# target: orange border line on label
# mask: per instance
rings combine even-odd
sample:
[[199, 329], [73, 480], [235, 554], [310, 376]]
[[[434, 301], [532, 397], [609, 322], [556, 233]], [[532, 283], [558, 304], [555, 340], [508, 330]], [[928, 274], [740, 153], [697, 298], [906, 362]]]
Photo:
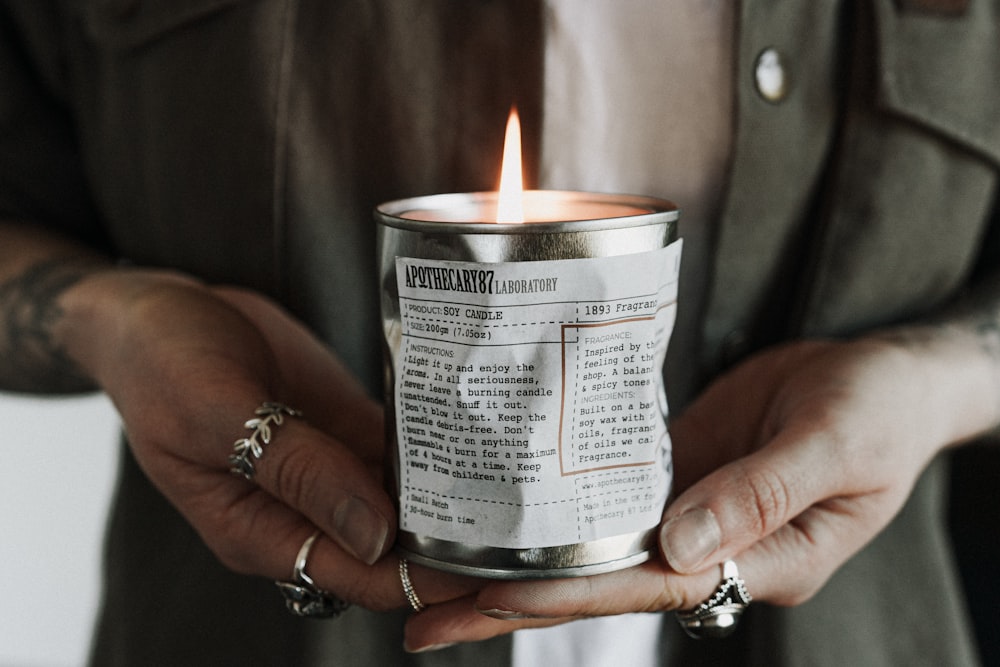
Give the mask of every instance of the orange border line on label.
[[566, 378], [567, 374], [566, 351], [566, 330], [570, 328], [578, 329], [585, 328], [595, 328], [634, 322], [655, 320], [657, 316], [653, 315], [596, 323], [585, 323], [565, 324], [561, 325], [561, 353], [562, 375], [562, 396], [558, 434], [558, 448], [560, 467], [560, 476], [564, 477], [604, 470], [646, 466], [655, 464], [655, 461], [646, 461], [604, 466], [566, 472], [563, 457], [563, 433], [566, 396]]

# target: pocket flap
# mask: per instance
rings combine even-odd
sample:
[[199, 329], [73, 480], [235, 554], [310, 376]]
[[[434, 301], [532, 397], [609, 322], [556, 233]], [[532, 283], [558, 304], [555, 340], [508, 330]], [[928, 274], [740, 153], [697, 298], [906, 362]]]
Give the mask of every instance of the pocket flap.
[[930, 127], [1000, 164], [1000, 17], [997, 3], [971, 1], [962, 15], [948, 15], [901, 11], [892, 0], [880, 0], [876, 4], [881, 104], [886, 108]]

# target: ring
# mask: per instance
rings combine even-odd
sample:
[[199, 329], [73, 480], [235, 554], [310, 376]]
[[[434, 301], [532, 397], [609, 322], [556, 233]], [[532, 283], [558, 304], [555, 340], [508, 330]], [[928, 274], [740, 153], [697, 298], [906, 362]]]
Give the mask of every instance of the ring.
[[297, 555], [290, 582], [274, 581], [285, 599], [287, 608], [294, 616], [314, 618], [333, 618], [349, 608], [350, 604], [317, 587], [314, 581], [305, 572], [306, 562], [311, 549], [320, 532], [316, 531], [304, 542]]
[[408, 561], [400, 558], [399, 569], [400, 578], [405, 595], [411, 607], [416, 612], [422, 612], [426, 607], [422, 602], [416, 593], [409, 577], [408, 568]]
[[252, 434], [248, 437], [237, 440], [234, 444], [234, 453], [229, 456], [230, 470], [233, 474], [241, 476], [252, 482], [255, 474], [254, 460], [258, 460], [263, 456], [264, 445], [269, 444], [271, 440], [273, 432], [272, 426], [280, 426], [284, 421], [285, 416], [301, 417], [302, 413], [283, 404], [274, 402], [264, 402], [255, 411], [256, 416], [244, 423], [245, 428], [252, 430]]
[[719, 638], [727, 636], [733, 632], [742, 613], [748, 606], [752, 599], [734, 561], [728, 560], [722, 564], [722, 581], [712, 596], [692, 610], [677, 612], [676, 616], [681, 626], [688, 635], [697, 639], [708, 638]]

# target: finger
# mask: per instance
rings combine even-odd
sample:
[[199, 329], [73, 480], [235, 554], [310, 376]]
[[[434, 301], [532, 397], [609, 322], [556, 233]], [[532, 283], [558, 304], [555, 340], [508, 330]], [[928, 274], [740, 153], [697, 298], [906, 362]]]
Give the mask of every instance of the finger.
[[[635, 612], [652, 612], [693, 609], [709, 598], [723, 581], [719, 562], [693, 574], [678, 574], [653, 561], [637, 567], [594, 577], [523, 582], [497, 582], [481, 590], [472, 606], [485, 619], [477, 618], [466, 602], [457, 600], [432, 608], [407, 622], [407, 647], [411, 650], [463, 641], [477, 641], [525, 627], [549, 625], [579, 618]], [[842, 563], [877, 530], [878, 521], [871, 518], [882, 501], [872, 495], [856, 499], [833, 500], [811, 508], [737, 557], [740, 576], [754, 599], [785, 605], [800, 604], [813, 595]]]
[[458, 643], [479, 641], [505, 634], [521, 629], [547, 627], [564, 623], [575, 619], [569, 618], [522, 618], [503, 620], [486, 616], [476, 610], [474, 594], [435, 605], [418, 614], [414, 614], [407, 620], [404, 631], [404, 649], [410, 652], [422, 652], [440, 649]]
[[[156, 449], [217, 470], [229, 470], [234, 441], [252, 439], [255, 455], [246, 459], [254, 463], [256, 484], [310, 520], [356, 558], [370, 564], [383, 555], [391, 544], [395, 513], [392, 504], [372, 470], [372, 457], [363, 462], [358, 455], [370, 449], [382, 450], [383, 431], [380, 411], [370, 399], [361, 395], [329, 353], [295, 321], [266, 302], [244, 295], [243, 303], [254, 319], [239, 311], [231, 328], [243, 333], [243, 339], [255, 340], [250, 335], [264, 336], [266, 355], [246, 364], [246, 354], [228, 356], [226, 348], [212, 347], [212, 364], [199, 364], [200, 386], [210, 398], [202, 401], [168, 400], [168, 404], [184, 404], [184, 433], [179, 427], [181, 419], [163, 421], [143, 444], [158, 443]], [[278, 399], [291, 402], [299, 398], [308, 402], [325, 431], [336, 431], [339, 422], [352, 425], [338, 429], [355, 440], [336, 439], [290, 416], [278, 414], [273, 421], [241, 431], [240, 426], [265, 401]], [[148, 461], [154, 478], [172, 482], [163, 489], [181, 509], [190, 504], [185, 490], [189, 477], [166, 474], [167, 456]], [[244, 536], [229, 550], [253, 547]], [[196, 496], [210, 499], [215, 486]], [[256, 319], [263, 323], [266, 334], [254, 326]], [[351, 450], [349, 442], [370, 444]], [[294, 381], [273, 377], [276, 370]], [[265, 383], [281, 395], [269, 395]], [[232, 504], [231, 496], [220, 500]]]
[[[320, 341], [279, 306], [255, 293], [235, 288], [216, 288], [216, 292], [231, 305], [257, 324], [258, 329], [278, 355], [285, 385], [298, 405], [302, 405], [311, 424], [343, 443], [363, 461], [380, 473], [384, 447], [383, 411], [380, 406], [369, 398], [365, 390]], [[336, 553], [337, 549], [328, 549], [334, 554], [331, 558], [320, 557], [321, 564], [329, 560], [327, 571], [338, 573], [326, 580], [350, 598], [366, 599], [378, 608], [394, 608], [407, 603], [397, 570], [380, 562], [375, 570], [359, 568], [357, 563], [343, 563]], [[443, 574], [413, 565], [410, 569], [410, 577], [425, 603], [431, 604], [476, 590], [481, 586], [474, 579]], [[339, 549], [353, 550], [332, 535]], [[318, 399], [322, 402], [314, 408], [311, 403]], [[348, 473], [349, 480], [362, 477]], [[326, 575], [313, 575], [320, 582]], [[390, 564], [399, 560], [389, 559]]]
[[[435, 607], [409, 621], [406, 630], [406, 647], [411, 651], [468, 641], [478, 641], [527, 627], [541, 627], [588, 617], [636, 612], [655, 612], [693, 609], [710, 598], [724, 581], [721, 564], [715, 564], [695, 574], [680, 575], [650, 561], [640, 567], [592, 577], [528, 582], [503, 582], [492, 585], [480, 592], [472, 606], [485, 618], [477, 618], [465, 600], [456, 600]], [[868, 514], [867, 499], [856, 506], [852, 501], [834, 502], [828, 507], [814, 507], [738, 557], [739, 576], [754, 599], [785, 605], [801, 604], [821, 587], [852, 548], [842, 539], [843, 535], [857, 534], [856, 523]]]
[[[409, 603], [400, 578], [399, 557], [394, 555], [382, 559], [369, 567], [350, 557], [334, 542], [321, 535], [314, 544], [307, 561], [306, 571], [319, 587], [347, 601], [375, 611], [383, 611], [408, 607]], [[480, 589], [483, 583], [473, 578], [430, 570], [409, 562], [409, 577], [411, 584], [424, 604], [433, 605], [468, 595]], [[281, 578], [288, 578], [301, 545], [292, 542], [286, 552], [291, 554], [286, 566], [288, 573]]]
[[[285, 422], [256, 465], [255, 488], [280, 503], [268, 509], [280, 516], [271, 523], [278, 523], [282, 510], [288, 509], [300, 520], [307, 519], [307, 526], [299, 535], [309, 536], [316, 525], [331, 542], [318, 542], [313, 549], [316, 566], [310, 573], [316, 581], [352, 601], [362, 601], [366, 607], [380, 609], [397, 608], [407, 602], [398, 573], [398, 558], [381, 558], [393, 542], [395, 514], [392, 503], [379, 484], [368, 474], [364, 462], [299, 419]], [[432, 604], [479, 588], [470, 578], [446, 575], [413, 565], [410, 570], [410, 577], [425, 603]], [[250, 550], [260, 567], [268, 571], [294, 561], [294, 539], [286, 538], [280, 550], [256, 546]], [[247, 533], [235, 540], [247, 544], [257, 543], [261, 535], [274, 534], [256, 524], [243, 522]], [[239, 516], [229, 520], [239, 525]], [[259, 508], [248, 515], [262, 514]]]
[[688, 489], [667, 508], [659, 535], [661, 551], [672, 568], [681, 573], [691, 573], [735, 555], [772, 533], [814, 504], [835, 496], [850, 495], [853, 491], [836, 444], [828, 433], [809, 425], [809, 434], [791, 426], [780, 433], [768, 447], [718, 469]]
[[484, 615], [504, 619], [602, 616], [633, 612], [659, 611], [683, 608], [705, 596], [701, 594], [717, 582], [717, 573], [704, 572], [688, 575], [680, 575], [671, 572], [654, 560], [642, 565], [602, 575], [528, 582], [503, 582], [484, 589], [476, 600], [477, 609]]
[[[176, 472], [186, 478], [182, 507], [209, 547], [222, 563], [234, 571], [279, 580], [290, 580], [298, 552], [305, 540], [317, 531], [317, 526], [303, 515], [261, 488], [236, 478], [227, 472], [209, 471], [199, 466], [179, 461]], [[408, 604], [401, 583], [397, 556], [384, 557], [370, 566], [341, 546], [339, 540], [322, 531], [309, 553], [307, 571], [319, 587], [355, 604], [377, 610], [396, 609]], [[471, 578], [442, 573], [411, 564], [409, 571], [411, 581], [425, 604], [435, 604], [479, 589], [482, 584]]]
[[[212, 547], [225, 550], [229, 559], [241, 562], [241, 570], [251, 569], [245, 562], [258, 557], [260, 567], [274, 567], [265, 557], [259, 539], [275, 535], [265, 530], [278, 530], [279, 537], [295, 527], [289, 518], [269, 515], [266, 529], [261, 529], [259, 515], [269, 500], [287, 508], [292, 517], [308, 520], [361, 562], [371, 564], [387, 552], [394, 537], [395, 513], [393, 504], [379, 482], [368, 471], [366, 464], [341, 444], [297, 418], [279, 414], [280, 422], [263, 423], [226, 436], [221, 418], [204, 424], [209, 433], [201, 433], [191, 459], [183, 454], [162, 455], [149, 464], [155, 473], [152, 478], [170, 480], [161, 490], [198, 527]], [[252, 450], [241, 455], [254, 467], [252, 483], [230, 473], [235, 441]], [[240, 414], [241, 409], [226, 407], [225, 414]], [[254, 408], [245, 407], [241, 414], [254, 416]], [[257, 415], [257, 419], [268, 420], [274, 415]], [[240, 557], [239, 550], [247, 551], [247, 557]], [[219, 530], [219, 538], [210, 534]], [[230, 420], [238, 425], [241, 419]]]
[[885, 509], [898, 506], [897, 499], [884, 497], [889, 491], [852, 498], [836, 498], [813, 506], [773, 533], [739, 555], [737, 561], [755, 599], [783, 606], [799, 605], [811, 598], [825, 584], [838, 568], [871, 540], [890, 519], [893, 511]]
[[477, 641], [528, 627], [545, 627], [577, 619], [637, 612], [654, 612], [692, 607], [709, 596], [719, 583], [719, 568], [715, 567], [694, 575], [679, 575], [652, 561], [643, 565], [611, 573], [589, 577], [511, 582], [495, 582], [482, 590], [474, 600], [456, 600], [432, 607], [409, 620], [406, 629], [406, 643], [408, 650], [458, 642]]
[[218, 288], [215, 292], [252, 321], [275, 353], [282, 378], [278, 384], [305, 410], [311, 425], [335, 438], [325, 438], [294, 423], [282, 424], [282, 439], [287, 443], [261, 465], [256, 480], [263, 488], [302, 513], [347, 551], [368, 565], [383, 555], [391, 543], [395, 512], [379, 481], [368, 471], [375, 457], [380, 457], [384, 444], [381, 410], [333, 355], [303, 326], [273, 302], [245, 290]]
[[263, 456], [254, 463], [256, 471], [253, 482], [260, 488], [304, 516], [345, 550], [363, 563], [372, 564], [386, 553], [395, 537], [395, 511], [392, 502], [378, 481], [369, 474], [366, 464], [343, 445], [298, 419], [287, 419], [272, 435], [272, 441], [264, 446]]

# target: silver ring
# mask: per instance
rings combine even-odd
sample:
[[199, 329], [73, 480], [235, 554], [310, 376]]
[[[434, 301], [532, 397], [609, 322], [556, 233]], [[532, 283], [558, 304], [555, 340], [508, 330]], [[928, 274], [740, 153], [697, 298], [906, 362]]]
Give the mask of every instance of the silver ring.
[[258, 460], [263, 456], [264, 445], [270, 444], [273, 434], [273, 426], [280, 426], [284, 421], [285, 416], [301, 417], [302, 413], [281, 403], [271, 402], [264, 402], [255, 411], [255, 417], [245, 422], [244, 427], [253, 431], [250, 436], [237, 440], [234, 444], [234, 453], [229, 456], [230, 470], [233, 474], [241, 476], [248, 480], [253, 480], [256, 472], [253, 460]]
[[420, 612], [426, 609], [426, 605], [424, 605], [416, 593], [409, 577], [408, 568], [408, 561], [405, 559], [400, 559], [399, 566], [399, 573], [404, 593], [412, 609], [416, 612]]
[[712, 596], [692, 610], [677, 612], [676, 616], [681, 626], [688, 635], [697, 639], [708, 638], [719, 638], [727, 636], [734, 631], [740, 617], [752, 599], [734, 561], [728, 560], [722, 564], [722, 581]]
[[313, 618], [333, 618], [349, 608], [350, 604], [319, 588], [305, 570], [308, 555], [320, 532], [316, 531], [304, 542], [297, 555], [290, 582], [279, 581], [275, 582], [285, 599], [287, 608], [294, 616]]

